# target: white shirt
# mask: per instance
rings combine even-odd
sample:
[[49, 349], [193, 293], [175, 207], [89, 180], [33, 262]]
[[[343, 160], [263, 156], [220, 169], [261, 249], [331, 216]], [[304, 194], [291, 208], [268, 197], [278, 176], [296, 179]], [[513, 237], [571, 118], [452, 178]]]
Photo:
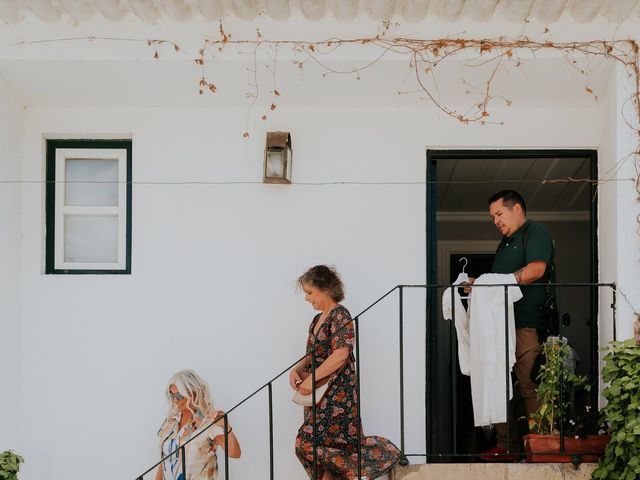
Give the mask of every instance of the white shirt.
[[507, 378], [507, 362], [509, 373], [515, 363], [515, 351], [516, 339], [513, 303], [523, 298], [519, 286], [507, 287], [508, 340], [507, 351], [505, 351], [505, 286], [481, 287], [478, 285], [517, 284], [514, 274], [482, 274], [474, 283], [473, 294], [470, 304], [469, 317], [469, 355], [472, 398], [475, 426], [481, 426], [507, 422], [507, 387], [510, 399], [513, 395], [510, 374]]

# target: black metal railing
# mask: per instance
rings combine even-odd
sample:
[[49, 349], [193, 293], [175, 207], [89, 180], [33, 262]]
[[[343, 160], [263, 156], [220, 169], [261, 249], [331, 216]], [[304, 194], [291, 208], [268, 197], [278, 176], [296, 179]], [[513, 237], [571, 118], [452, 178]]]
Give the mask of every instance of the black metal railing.
[[[451, 295], [458, 286], [443, 284], [436, 285], [397, 285], [383, 295], [326, 339], [320, 342], [314, 341], [311, 356], [313, 444], [313, 479], [318, 479], [317, 458], [316, 405], [315, 391], [316, 387], [316, 352], [319, 347], [330, 342], [332, 338], [339, 334], [353, 322], [355, 333], [355, 347], [357, 410], [357, 440], [358, 478], [362, 473], [361, 429], [360, 358], [360, 318], [374, 307], [397, 291], [398, 295], [398, 333], [399, 337], [398, 354], [399, 369], [398, 378], [400, 453], [400, 465], [407, 465], [409, 457], [423, 457], [428, 462], [438, 458], [450, 458], [477, 457], [480, 453], [462, 453], [457, 450], [457, 433], [458, 417], [455, 407], [452, 411], [453, 439], [451, 451], [433, 451], [429, 445], [429, 436], [433, 429], [429, 415], [426, 416], [424, 452], [408, 453], [405, 449], [405, 390], [404, 379], [405, 373], [404, 350], [404, 291], [412, 289], [422, 289], [428, 292], [437, 292], [451, 287]], [[197, 438], [205, 433], [221, 418], [224, 423], [224, 479], [229, 480], [228, 427], [228, 419], [230, 414], [261, 392], [267, 390], [268, 412], [269, 465], [269, 479], [274, 480], [274, 464], [273, 383], [310, 355], [307, 353], [301, 357], [206, 426], [135, 478], [141, 480], [174, 455], [178, 454], [182, 457], [181, 465], [183, 477], [186, 478], [186, 447]], [[613, 294], [611, 304], [613, 336], [616, 340], [616, 312], [617, 306], [616, 285], [612, 283], [557, 283], [545, 285], [556, 289], [559, 309], [561, 313], [564, 288], [588, 288], [591, 296], [597, 299], [599, 288], [609, 288]], [[474, 285], [473, 288], [490, 288], [503, 287], [505, 297], [505, 360], [506, 406], [509, 413], [511, 382], [511, 373], [509, 367], [509, 341], [508, 288], [520, 286], [513, 284], [497, 284], [493, 285]], [[454, 301], [452, 297], [452, 311], [453, 317], [449, 323], [451, 378], [450, 390], [453, 405], [457, 405], [458, 397], [455, 379], [458, 373], [456, 348], [457, 344], [454, 333], [455, 317]], [[425, 414], [433, 397], [428, 387], [428, 379], [434, 368], [428, 362], [425, 366]], [[591, 353], [596, 356], [598, 348], [598, 338], [595, 322], [591, 322]], [[511, 417], [507, 415], [507, 455], [514, 454], [510, 449]], [[560, 453], [564, 453], [563, 422], [560, 418]], [[596, 369], [591, 382], [597, 393], [598, 373]], [[430, 310], [428, 299], [424, 316], [433, 315], [434, 310]], [[559, 452], [541, 452], [541, 455], [557, 455]], [[437, 296], [428, 294], [427, 298], [434, 302]], [[563, 326], [561, 321], [559, 327], [559, 335], [563, 334]], [[597, 311], [592, 311], [592, 317], [597, 316]], [[427, 337], [433, 333], [427, 328]], [[561, 385], [560, 392], [562, 402], [563, 389]], [[426, 345], [430, 344], [428, 337]]]

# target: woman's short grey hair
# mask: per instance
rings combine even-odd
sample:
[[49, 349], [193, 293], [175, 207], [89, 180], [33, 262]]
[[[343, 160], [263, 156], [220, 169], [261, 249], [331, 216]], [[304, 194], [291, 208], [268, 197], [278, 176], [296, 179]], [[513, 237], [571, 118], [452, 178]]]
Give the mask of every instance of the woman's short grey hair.
[[336, 302], [341, 302], [344, 298], [344, 287], [341, 279], [334, 267], [325, 265], [317, 265], [310, 268], [302, 275], [298, 279], [298, 285], [301, 287], [308, 285], [312, 286], [326, 293]]

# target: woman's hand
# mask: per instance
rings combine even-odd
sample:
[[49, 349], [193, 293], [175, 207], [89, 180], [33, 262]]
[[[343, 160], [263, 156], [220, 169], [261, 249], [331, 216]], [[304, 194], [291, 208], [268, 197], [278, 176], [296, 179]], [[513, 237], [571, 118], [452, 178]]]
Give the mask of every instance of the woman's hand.
[[[241, 450], [239, 442], [227, 418], [227, 431], [228, 453], [230, 458], [239, 458], [241, 454]], [[224, 419], [225, 412], [220, 410], [219, 409], [211, 420], [213, 420], [217, 417], [221, 417], [215, 423], [223, 429], [223, 432], [225, 428]], [[215, 437], [215, 442], [224, 449], [224, 441], [225, 437], [224, 433]]]
[[296, 368], [294, 367], [290, 372], [289, 378], [290, 382], [290, 386], [295, 390], [298, 390], [301, 383], [302, 383], [302, 379], [299, 374]]
[[[210, 416], [209, 421], [215, 421], [215, 424], [220, 427], [224, 430], [225, 428], [224, 420], [225, 412], [221, 410], [219, 410], [215, 412]], [[227, 417], [227, 430], [230, 430], [232, 428]]]
[[311, 393], [312, 389], [312, 378], [310, 374], [306, 379], [299, 384], [297, 389], [301, 395], [308, 395]]

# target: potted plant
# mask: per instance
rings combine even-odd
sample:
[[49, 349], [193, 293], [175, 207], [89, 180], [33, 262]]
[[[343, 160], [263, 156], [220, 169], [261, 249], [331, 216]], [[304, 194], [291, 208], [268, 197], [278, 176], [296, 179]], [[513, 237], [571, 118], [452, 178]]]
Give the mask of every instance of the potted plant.
[[605, 416], [610, 425], [611, 435], [611, 441], [607, 447], [604, 457], [593, 474], [593, 479], [620, 480], [635, 480], [640, 478], [640, 321], [636, 319], [636, 339], [610, 342], [607, 348], [608, 352], [604, 359], [603, 376], [604, 382], [610, 382], [609, 386], [603, 390], [603, 394], [608, 403], [604, 409]]
[[[550, 337], [542, 347], [546, 362], [541, 366], [538, 378], [540, 382], [537, 391], [540, 407], [529, 419], [530, 434], [524, 436], [524, 444], [527, 461], [534, 462], [560, 462], [564, 463], [595, 462], [600, 458], [609, 439], [609, 435], [598, 435], [598, 430], [602, 430], [597, 423], [597, 413], [588, 407], [577, 416], [570, 400], [570, 392], [580, 389], [587, 391], [591, 390], [586, 377], [574, 374], [573, 352], [566, 339], [558, 337]], [[560, 421], [565, 432], [562, 443], [560, 436]]]
[[17, 480], [17, 474], [20, 468], [20, 463], [24, 463], [24, 459], [20, 456], [14, 453], [10, 450], [0, 453], [0, 480]]

